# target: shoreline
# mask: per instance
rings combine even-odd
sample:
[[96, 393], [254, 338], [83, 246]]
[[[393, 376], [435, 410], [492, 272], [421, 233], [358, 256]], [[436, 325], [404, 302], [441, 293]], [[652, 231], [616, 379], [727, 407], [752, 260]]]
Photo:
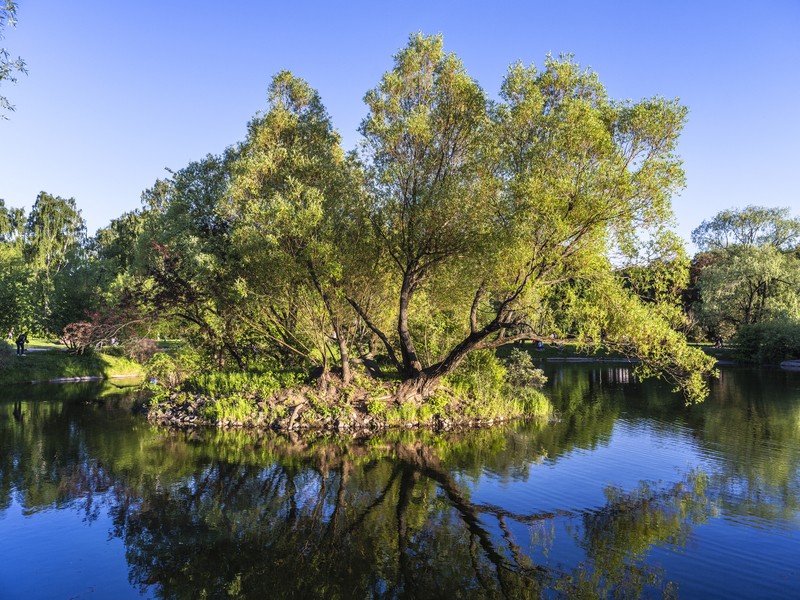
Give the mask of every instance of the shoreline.
[[151, 424], [180, 430], [206, 428], [224, 430], [257, 430], [284, 433], [322, 433], [370, 436], [392, 430], [406, 430], [427, 429], [438, 432], [484, 428], [517, 420], [555, 421], [557, 416], [548, 397], [537, 389], [523, 395], [498, 398], [488, 402], [470, 397], [461, 397], [449, 392], [422, 400], [409, 400], [401, 403], [391, 396], [373, 397], [366, 389], [334, 394], [321, 398], [312, 387], [304, 386], [297, 388], [285, 389], [269, 396], [244, 398], [238, 395], [212, 397], [201, 393], [175, 392], [154, 395], [141, 401], [137, 408]]
[[434, 433], [478, 430], [518, 422], [542, 421], [550, 423], [559, 422], [559, 418], [555, 416], [544, 417], [535, 415], [485, 418], [449, 418], [435, 417], [427, 421], [414, 420], [403, 423], [388, 423], [379, 419], [364, 419], [363, 415], [353, 419], [323, 419], [316, 421], [290, 424], [284, 419], [277, 419], [269, 421], [258, 419], [254, 422], [246, 422], [230, 420], [214, 421], [197, 415], [183, 414], [166, 415], [162, 413], [155, 414], [145, 409], [144, 415], [149, 424], [171, 430], [188, 432], [207, 430], [230, 431], [248, 431], [258, 433], [270, 433], [307, 436], [330, 435], [358, 438], [370, 438], [390, 432], [411, 431], [429, 431]]
[[84, 382], [101, 381], [117, 379], [142, 379], [141, 374], [116, 374], [118, 375], [102, 376], [103, 375], [95, 376], [59, 377], [40, 380], [32, 380], [24, 382], [20, 382], [18, 385], [56, 384], [67, 383], [77, 383]]

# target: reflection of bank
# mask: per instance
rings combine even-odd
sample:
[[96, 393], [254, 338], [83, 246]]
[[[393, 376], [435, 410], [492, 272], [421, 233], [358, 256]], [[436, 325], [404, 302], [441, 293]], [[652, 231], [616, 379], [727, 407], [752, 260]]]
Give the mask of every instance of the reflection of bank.
[[631, 369], [627, 367], [609, 367], [607, 368], [598, 368], [591, 371], [590, 377], [593, 383], [599, 384], [601, 385], [605, 383], [610, 384], [629, 384], [633, 379]]

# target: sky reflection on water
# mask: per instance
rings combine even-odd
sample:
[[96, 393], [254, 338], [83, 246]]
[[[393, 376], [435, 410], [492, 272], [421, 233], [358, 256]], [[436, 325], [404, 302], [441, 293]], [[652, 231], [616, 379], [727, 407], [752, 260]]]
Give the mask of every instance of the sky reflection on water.
[[602, 596], [610, 591], [628, 596], [731, 597], [786, 597], [800, 588], [800, 375], [771, 371], [726, 370], [705, 405], [685, 408], [664, 384], [638, 384], [625, 369], [603, 365], [549, 365], [549, 392], [562, 417], [555, 423], [530, 423], [460, 434], [399, 433], [350, 444], [335, 440], [305, 440], [238, 432], [167, 433], [152, 428], [130, 413], [130, 401], [100, 385], [10, 389], [0, 408], [0, 597], [197, 597], [203, 590], [212, 597], [304, 597], [457, 597]]

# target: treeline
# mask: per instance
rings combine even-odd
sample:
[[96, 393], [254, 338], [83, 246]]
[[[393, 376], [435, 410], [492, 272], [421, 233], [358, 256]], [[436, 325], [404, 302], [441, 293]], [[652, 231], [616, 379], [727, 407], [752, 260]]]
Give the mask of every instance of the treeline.
[[737, 357], [772, 364], [788, 359], [800, 358], [800, 218], [792, 217], [788, 208], [771, 208], [749, 206], [743, 209], [723, 211], [693, 231], [692, 240], [699, 249], [691, 264], [691, 280], [687, 288], [686, 308], [696, 326], [695, 336], [700, 339], [729, 340], [737, 347]]
[[[42, 193], [27, 220], [20, 211], [3, 208], [3, 327], [58, 334], [77, 351], [113, 340], [142, 352], [143, 340], [162, 335], [188, 340], [194, 369], [296, 369], [348, 383], [355, 365], [397, 376], [399, 398], [428, 397], [460, 364], [489, 362], [495, 348], [523, 340], [572, 340], [588, 349], [603, 346], [641, 359], [640, 374], [666, 376], [694, 400], [703, 396], [711, 360], [688, 345], [686, 335], [699, 339], [725, 337], [747, 325], [798, 318], [796, 268], [797, 221], [786, 212], [754, 208], [722, 214], [697, 230], [695, 242], [703, 251], [691, 262], [670, 228], [670, 196], [684, 185], [682, 166], [674, 152], [687, 112], [678, 102], [657, 97], [636, 102], [611, 100], [596, 74], [579, 66], [570, 56], [548, 57], [541, 70], [516, 63], [508, 69], [497, 102], [489, 99], [456, 56], [444, 52], [441, 37], [413, 35], [376, 87], [366, 93], [359, 151], [346, 153], [316, 90], [287, 71], [277, 74], [270, 85], [267, 110], [251, 119], [245, 140], [173, 172], [144, 192], [142, 208], [124, 215], [88, 239], [75, 203]], [[770, 264], [774, 277], [758, 284], [752, 306], [743, 309], [723, 282], [744, 283], [746, 267]], [[746, 240], [743, 227], [721, 225], [763, 214], [766, 221]]]
[[17, 332], [59, 333], [67, 323], [83, 319], [86, 311], [95, 309], [102, 301], [96, 294], [102, 286], [102, 281], [92, 282], [87, 271], [93, 263], [91, 256], [96, 253], [97, 240], [88, 240], [84, 221], [74, 199], [65, 199], [42, 192], [38, 196], [28, 216], [22, 209], [6, 207], [4, 201], [0, 199], [0, 323], [0, 330], [10, 336]]

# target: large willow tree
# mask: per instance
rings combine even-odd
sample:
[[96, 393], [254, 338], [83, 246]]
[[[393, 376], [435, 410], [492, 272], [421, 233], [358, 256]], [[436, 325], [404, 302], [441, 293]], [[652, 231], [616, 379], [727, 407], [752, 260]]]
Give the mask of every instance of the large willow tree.
[[[370, 110], [361, 127], [372, 186], [367, 212], [374, 231], [373, 250], [380, 253], [383, 268], [391, 275], [392, 320], [371, 317], [367, 308], [359, 311], [395, 358], [404, 382], [400, 392], [404, 397], [427, 396], [471, 351], [494, 348], [522, 339], [542, 339], [554, 332], [610, 344], [640, 358], [644, 374], [663, 374], [682, 387], [691, 399], [703, 396], [711, 362], [700, 352], [691, 350], [654, 307], [646, 305], [625, 291], [614, 274], [611, 254], [634, 255], [641, 239], [657, 240], [671, 218], [670, 197], [683, 183], [683, 171], [674, 151], [687, 111], [676, 102], [655, 98], [634, 103], [611, 101], [595, 73], [582, 69], [570, 57], [548, 58], [542, 70], [514, 64], [504, 80], [500, 103], [491, 103], [457, 57], [443, 51], [442, 38], [415, 35], [395, 58], [394, 66], [364, 98]], [[413, 324], [438, 319], [446, 320], [451, 340], [433, 360], [424, 363], [417, 348], [422, 339]]]

